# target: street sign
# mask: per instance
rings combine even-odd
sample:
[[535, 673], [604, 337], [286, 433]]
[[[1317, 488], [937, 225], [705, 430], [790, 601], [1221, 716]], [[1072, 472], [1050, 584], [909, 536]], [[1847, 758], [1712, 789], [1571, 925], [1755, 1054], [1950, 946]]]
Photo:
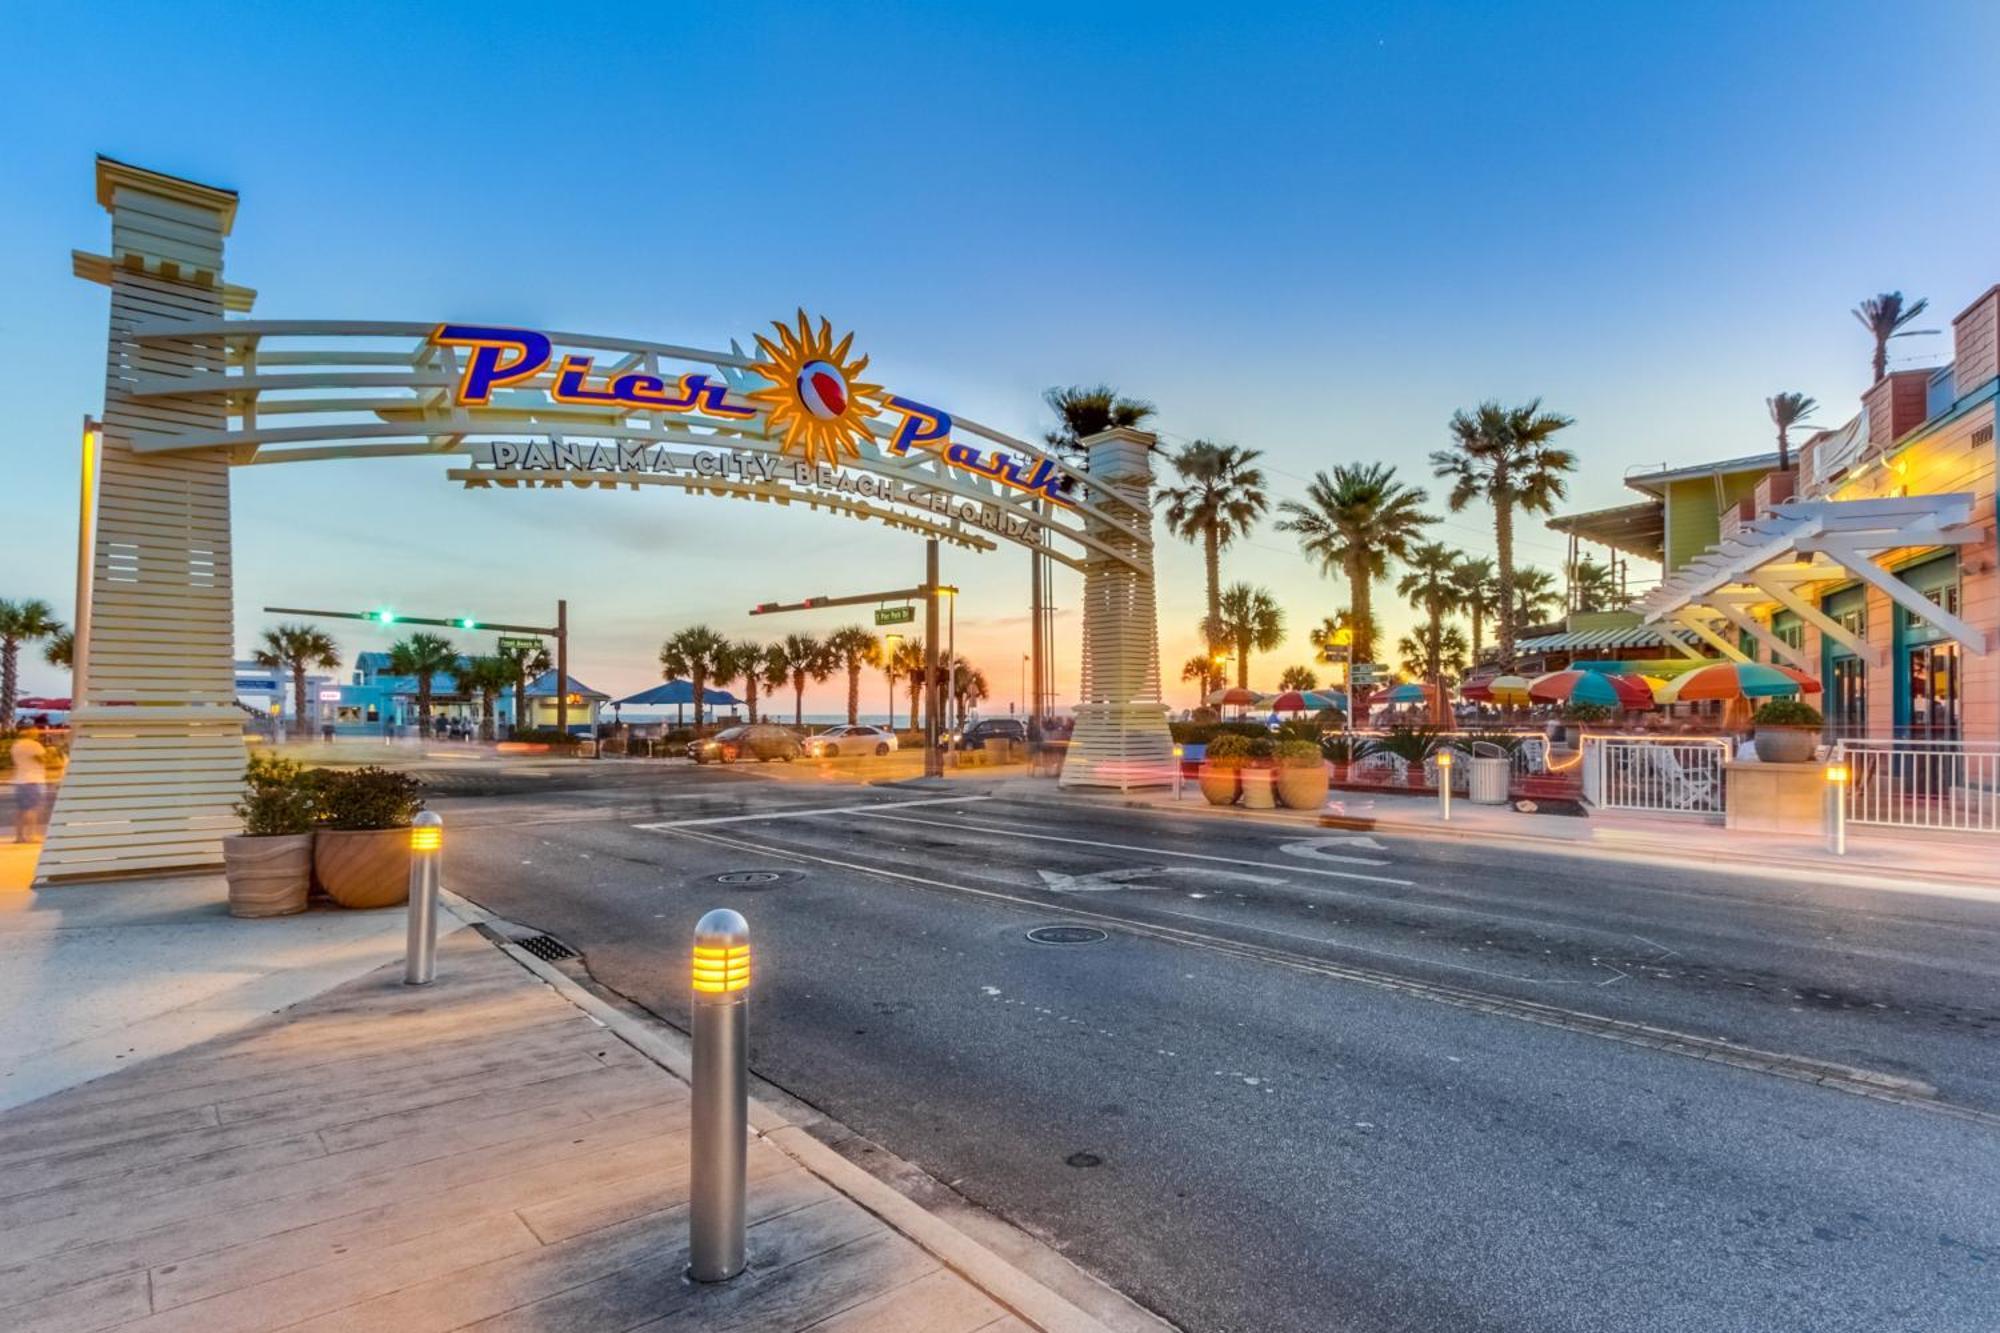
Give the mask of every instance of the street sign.
[[1380, 678], [1387, 675], [1387, 669], [1385, 665], [1377, 663], [1353, 663], [1349, 670], [1349, 684], [1356, 686], [1371, 686], [1377, 683]]
[[889, 607], [878, 607], [874, 613], [874, 623], [879, 626], [913, 623], [915, 613], [912, 605]]
[[498, 640], [498, 646], [503, 651], [518, 650], [532, 652], [538, 650], [543, 646], [540, 638], [501, 635]]

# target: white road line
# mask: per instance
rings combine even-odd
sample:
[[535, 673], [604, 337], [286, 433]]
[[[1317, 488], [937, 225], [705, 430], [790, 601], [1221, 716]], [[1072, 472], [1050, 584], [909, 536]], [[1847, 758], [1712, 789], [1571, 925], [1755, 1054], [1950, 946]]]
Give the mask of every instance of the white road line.
[[[945, 820], [909, 820], [890, 815], [877, 815], [872, 812], [892, 807], [858, 807], [854, 812], [892, 822], [916, 824], [921, 827], [953, 827], [1000, 836], [1076, 845], [1102, 850], [1120, 850], [1152, 856], [1162, 855], [1197, 861], [1275, 870], [1291, 874], [1308, 874], [1413, 888], [1416, 882], [1407, 879], [1332, 870], [1316, 866], [1267, 862], [1183, 852], [1156, 847], [1145, 847], [1111, 843], [1093, 839], [1083, 839], [1024, 832], [1012, 826], [993, 828], [986, 825]], [[1387, 861], [1369, 860], [1362, 864], [1387, 865]]]
[[899, 809], [939, 805], [955, 805], [993, 799], [988, 796], [960, 796], [945, 798], [931, 798], [864, 805], [769, 811], [749, 814], [636, 824], [631, 827], [651, 831], [669, 831], [685, 828], [779, 819], [803, 818], [842, 814], [865, 814], [884, 809]]

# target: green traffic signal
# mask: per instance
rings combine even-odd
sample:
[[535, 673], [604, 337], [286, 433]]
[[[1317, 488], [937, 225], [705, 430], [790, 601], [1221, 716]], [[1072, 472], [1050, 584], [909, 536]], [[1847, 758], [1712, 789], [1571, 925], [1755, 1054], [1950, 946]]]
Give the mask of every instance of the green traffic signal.
[[470, 618], [460, 618], [455, 623], [459, 629], [472, 630], [479, 628], [478, 622]]
[[386, 609], [380, 609], [372, 613], [372, 618], [380, 623], [387, 624], [394, 623], [397, 618], [393, 611]]

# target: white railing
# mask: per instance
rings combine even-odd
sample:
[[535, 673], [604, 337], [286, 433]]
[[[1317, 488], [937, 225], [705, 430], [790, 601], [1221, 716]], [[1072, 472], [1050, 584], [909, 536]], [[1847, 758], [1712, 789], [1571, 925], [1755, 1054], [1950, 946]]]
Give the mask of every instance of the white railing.
[[1585, 734], [1582, 755], [1584, 800], [1601, 809], [1680, 814], [1713, 815], [1724, 813], [1724, 771], [1731, 752], [1727, 740], [1678, 737], [1661, 739]]
[[2000, 742], [1894, 739], [1844, 739], [1837, 746], [1833, 760], [1848, 767], [1848, 817], [1850, 824], [2000, 834]]

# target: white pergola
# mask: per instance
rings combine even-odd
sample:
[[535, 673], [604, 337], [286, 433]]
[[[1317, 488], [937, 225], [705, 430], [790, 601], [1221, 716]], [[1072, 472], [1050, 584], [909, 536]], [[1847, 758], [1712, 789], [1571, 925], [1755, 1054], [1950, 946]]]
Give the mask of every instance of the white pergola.
[[[1647, 623], [1684, 628], [1733, 661], [1748, 660], [1735, 643], [1718, 631], [1718, 621], [1737, 628], [1781, 661], [1818, 675], [1818, 663], [1783, 641], [1750, 613], [1753, 606], [1778, 604], [1864, 660], [1884, 666], [1886, 649], [1873, 647], [1823, 613], [1801, 590], [1809, 585], [1860, 580], [1979, 656], [1998, 648], [1993, 632], [1979, 630], [1923, 595], [1878, 561], [1885, 552], [1971, 545], [1988, 539], [1969, 493], [1854, 500], [1795, 500], [1778, 505], [1769, 516], [1744, 524], [1739, 531], [1689, 563], [1636, 604]], [[1701, 654], [1675, 640], [1675, 646], [1690, 658]]]

